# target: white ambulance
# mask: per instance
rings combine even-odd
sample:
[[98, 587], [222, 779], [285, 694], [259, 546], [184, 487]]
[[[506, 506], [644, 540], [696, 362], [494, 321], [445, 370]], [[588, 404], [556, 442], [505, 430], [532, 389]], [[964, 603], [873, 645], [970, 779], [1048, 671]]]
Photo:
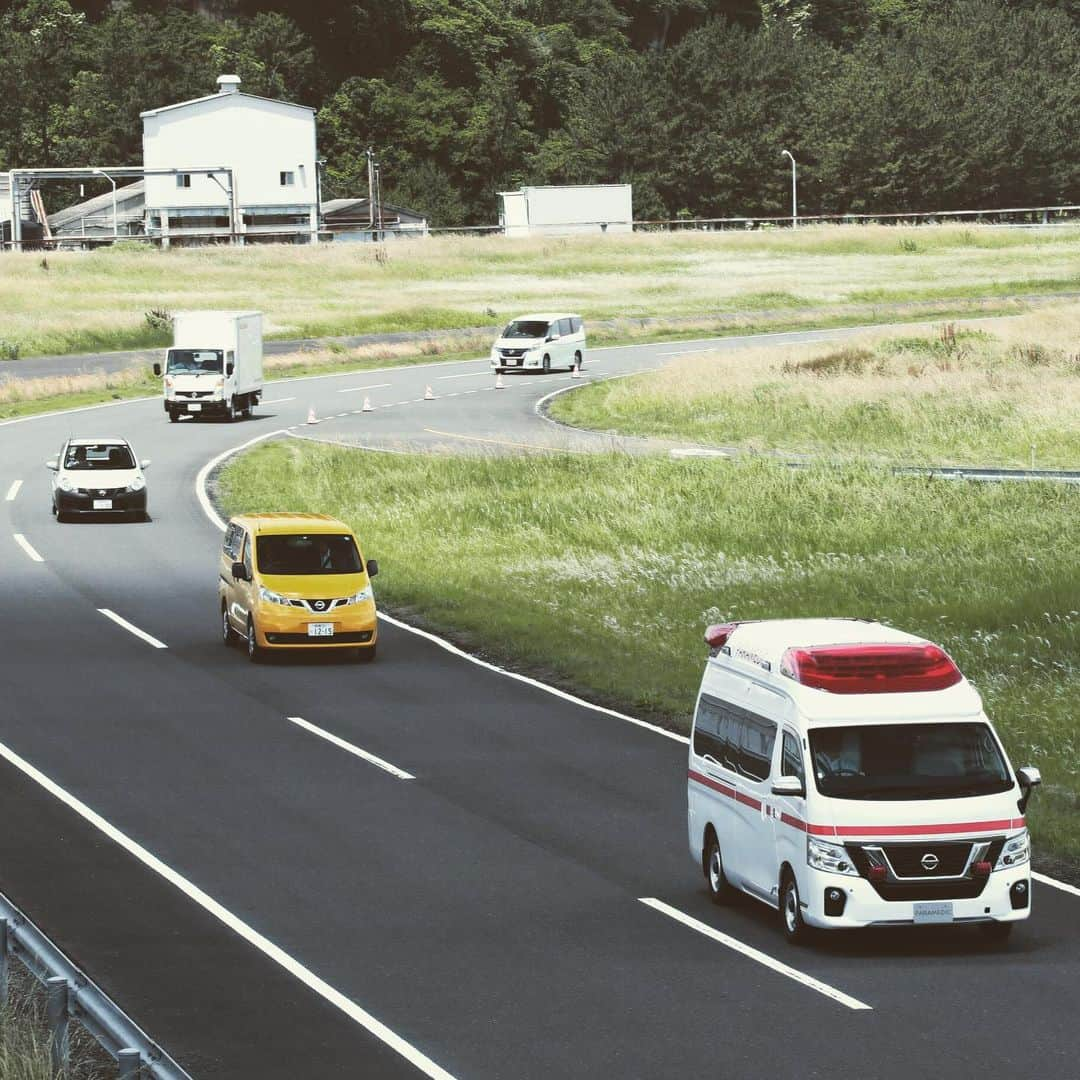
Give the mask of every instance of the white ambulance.
[[779, 911], [782, 930], [791, 942], [806, 938], [809, 929], [940, 923], [978, 924], [989, 938], [1001, 939], [1031, 911], [1030, 846], [1023, 813], [1032, 790], [1042, 780], [1036, 768], [1013, 769], [975, 691], [943, 650], [926, 640], [873, 622], [840, 618], [731, 623], [707, 629], [710, 652], [697, 701], [689, 754], [688, 793], [689, 846], [715, 902], [722, 903], [738, 888]]

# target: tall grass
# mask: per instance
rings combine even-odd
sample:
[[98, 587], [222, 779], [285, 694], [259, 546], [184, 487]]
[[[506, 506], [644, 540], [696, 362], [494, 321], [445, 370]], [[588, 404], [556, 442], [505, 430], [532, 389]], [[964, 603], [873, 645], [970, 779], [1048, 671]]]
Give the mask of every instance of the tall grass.
[[984, 322], [965, 328], [948, 323], [911, 333], [877, 332], [837, 345], [772, 347], [713, 353], [682, 359], [653, 374], [589, 386], [553, 402], [553, 416], [577, 426], [765, 451], [906, 462], [1080, 468], [1080, 304], [1068, 304], [1009, 320]]
[[161, 336], [145, 319], [146, 311], [206, 307], [252, 307], [266, 312], [268, 334], [282, 338], [352, 334], [387, 330], [456, 328], [497, 323], [530, 308], [579, 310], [589, 319], [645, 315], [675, 316], [778, 309], [803, 310], [851, 302], [894, 305], [913, 300], [949, 300], [1080, 289], [1080, 228], [1037, 231], [945, 226], [920, 228], [915, 252], [899, 243], [908, 230], [870, 226], [818, 226], [792, 232], [643, 234], [553, 239], [436, 238], [390, 244], [380, 258], [374, 245], [273, 246], [172, 250], [117, 248], [86, 253], [0, 254], [0, 340], [15, 344], [22, 355], [161, 345]]
[[728, 619], [851, 614], [885, 621], [943, 643], [978, 687], [1017, 764], [1039, 764], [1048, 783], [1032, 805], [1031, 821], [1040, 845], [1080, 865], [1080, 721], [1074, 704], [1080, 694], [1080, 551], [1074, 541], [1080, 493], [1052, 485], [962, 485], [950, 481], [902, 478], [866, 467], [790, 469], [764, 460], [680, 461], [612, 455], [479, 458], [378, 455], [290, 441], [262, 447], [236, 460], [220, 477], [220, 498], [228, 512], [287, 510], [329, 512], [355, 526], [368, 554], [380, 558], [379, 599], [495, 658], [537, 672], [599, 700], [656, 716], [685, 731], [704, 657], [701, 633], [706, 623]]

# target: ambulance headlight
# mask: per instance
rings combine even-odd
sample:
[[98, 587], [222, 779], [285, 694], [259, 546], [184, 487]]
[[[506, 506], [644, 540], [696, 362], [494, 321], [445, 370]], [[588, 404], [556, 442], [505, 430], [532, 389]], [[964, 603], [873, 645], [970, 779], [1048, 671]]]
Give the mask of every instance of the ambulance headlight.
[[808, 837], [807, 842], [807, 862], [813, 868], [828, 872], [852, 876], [858, 876], [858, 872], [852, 863], [849, 855], [843, 846]]
[[1028, 831], [1025, 829], [1019, 834], [1011, 838], [1006, 842], [998, 859], [995, 870], [1011, 868], [1028, 862], [1030, 858], [1030, 841]]

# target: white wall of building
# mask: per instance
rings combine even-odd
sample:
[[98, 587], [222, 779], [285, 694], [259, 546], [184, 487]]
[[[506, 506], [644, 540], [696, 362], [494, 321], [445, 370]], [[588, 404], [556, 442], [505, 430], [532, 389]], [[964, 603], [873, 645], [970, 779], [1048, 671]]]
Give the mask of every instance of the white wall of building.
[[632, 232], [632, 185], [569, 185], [565, 186], [527, 186], [516, 192], [500, 193], [503, 206], [501, 218], [508, 236], [521, 236], [534, 234], [559, 235], [581, 232]]
[[[317, 225], [316, 127], [314, 109], [237, 92], [231, 82], [223, 92], [189, 102], [143, 113], [143, 158], [146, 169], [191, 167], [190, 186], [181, 186], [174, 175], [147, 175], [146, 180], [146, 209], [149, 217], [163, 212], [227, 207], [229, 179], [224, 173], [209, 177], [204, 169], [215, 166], [231, 167], [238, 218], [248, 209], [274, 207], [303, 209], [311, 218], [313, 233]], [[171, 225], [181, 226], [182, 214], [177, 214]]]

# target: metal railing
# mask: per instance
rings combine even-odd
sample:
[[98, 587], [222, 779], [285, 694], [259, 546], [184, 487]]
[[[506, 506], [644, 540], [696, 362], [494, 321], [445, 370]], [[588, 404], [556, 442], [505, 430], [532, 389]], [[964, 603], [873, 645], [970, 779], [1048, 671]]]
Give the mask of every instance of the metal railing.
[[118, 1080], [191, 1080], [190, 1076], [160, 1047], [155, 1043], [101, 990], [78, 968], [6, 897], [0, 894], [0, 1008], [7, 1007], [10, 963], [16, 959], [47, 991], [46, 1015], [49, 1032], [51, 1067], [57, 1077], [67, 1077], [69, 1069], [69, 1023], [74, 1020], [81, 1024], [116, 1061]]

